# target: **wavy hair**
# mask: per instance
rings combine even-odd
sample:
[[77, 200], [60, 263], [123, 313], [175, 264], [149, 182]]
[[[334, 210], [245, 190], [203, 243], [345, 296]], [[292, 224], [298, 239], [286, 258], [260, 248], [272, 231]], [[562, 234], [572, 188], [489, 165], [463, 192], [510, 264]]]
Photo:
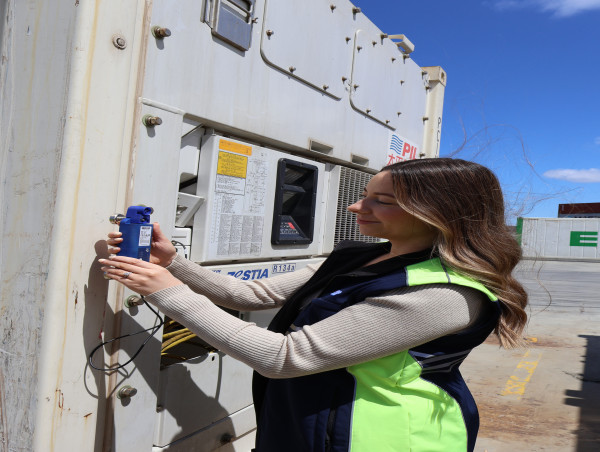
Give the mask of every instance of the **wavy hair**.
[[503, 348], [513, 348], [524, 345], [522, 333], [528, 318], [524, 308], [527, 304], [527, 293], [511, 273], [521, 258], [521, 248], [505, 223], [504, 201], [499, 181], [492, 171], [479, 164], [458, 159], [442, 158], [433, 158], [399, 162], [386, 167], [381, 171], [391, 171], [395, 195], [399, 204], [404, 210], [432, 226], [439, 232], [433, 247], [445, 263], [456, 270], [480, 282], [494, 292], [501, 302], [501, 315], [495, 331]]

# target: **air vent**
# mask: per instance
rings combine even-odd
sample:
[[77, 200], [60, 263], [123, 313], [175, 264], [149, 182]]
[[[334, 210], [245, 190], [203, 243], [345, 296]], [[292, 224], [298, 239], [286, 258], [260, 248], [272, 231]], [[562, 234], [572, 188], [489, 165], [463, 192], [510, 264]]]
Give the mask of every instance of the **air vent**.
[[253, 22], [252, 19], [255, 0], [214, 0], [207, 3], [205, 16], [205, 20], [212, 29], [213, 35], [220, 39], [227, 42], [240, 50], [245, 51], [250, 48]]
[[344, 240], [352, 240], [373, 243], [382, 241], [378, 238], [365, 236], [360, 233], [356, 221], [355, 215], [347, 211], [347, 207], [357, 201], [373, 175], [369, 173], [353, 169], [342, 167], [340, 173], [340, 183], [338, 197], [338, 202], [334, 241], [334, 246]]

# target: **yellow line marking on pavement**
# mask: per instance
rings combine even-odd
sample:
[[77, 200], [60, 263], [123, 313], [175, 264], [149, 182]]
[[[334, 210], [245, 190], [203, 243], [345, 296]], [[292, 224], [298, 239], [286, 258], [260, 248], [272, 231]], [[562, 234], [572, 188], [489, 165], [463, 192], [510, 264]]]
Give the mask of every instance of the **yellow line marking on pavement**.
[[[542, 352], [535, 352], [533, 357], [530, 350], [527, 350], [513, 372], [506, 384], [504, 389], [500, 394], [504, 396], [516, 396], [517, 400], [521, 398], [525, 392], [526, 386], [531, 379], [538, 365], [542, 355]], [[537, 338], [527, 338], [531, 342], [537, 342]]]

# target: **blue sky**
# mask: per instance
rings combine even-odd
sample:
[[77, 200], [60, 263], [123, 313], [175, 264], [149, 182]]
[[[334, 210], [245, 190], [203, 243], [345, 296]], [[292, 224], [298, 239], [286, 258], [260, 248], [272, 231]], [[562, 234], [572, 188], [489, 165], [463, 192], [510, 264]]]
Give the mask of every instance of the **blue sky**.
[[558, 203], [579, 202], [600, 202], [600, 0], [457, 0], [353, 0], [372, 21], [387, 34], [405, 34], [415, 45], [414, 60], [421, 66], [442, 66], [449, 76], [445, 94], [441, 156], [453, 155], [485, 164], [495, 171], [503, 184], [512, 223], [517, 214], [528, 217], [557, 217]]

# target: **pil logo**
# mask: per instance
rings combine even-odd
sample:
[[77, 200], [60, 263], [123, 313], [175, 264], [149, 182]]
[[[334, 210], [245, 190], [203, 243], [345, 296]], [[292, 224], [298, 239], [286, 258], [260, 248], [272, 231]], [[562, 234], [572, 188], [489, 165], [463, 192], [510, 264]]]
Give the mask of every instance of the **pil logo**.
[[407, 160], [411, 160], [416, 158], [417, 150], [417, 146], [413, 146], [404, 140], [403, 140], [397, 135], [393, 133], [390, 143], [387, 165]]

